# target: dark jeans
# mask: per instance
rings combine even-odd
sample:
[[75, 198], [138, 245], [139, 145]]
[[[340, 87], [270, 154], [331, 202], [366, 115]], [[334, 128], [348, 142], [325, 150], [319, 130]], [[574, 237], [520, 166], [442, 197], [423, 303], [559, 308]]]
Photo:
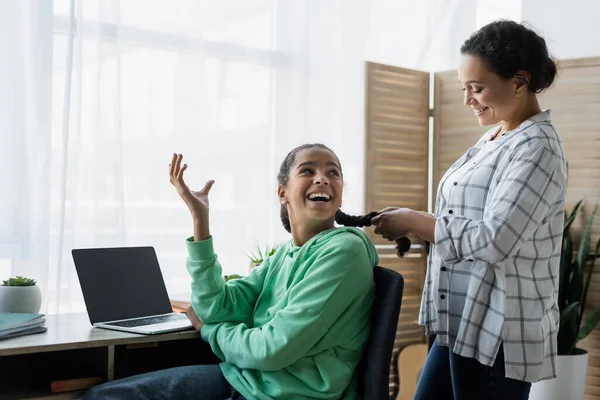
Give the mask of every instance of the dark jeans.
[[83, 400], [94, 399], [142, 399], [146, 400], [171, 399], [236, 400], [247, 400], [233, 388], [224, 377], [218, 365], [197, 365], [172, 368], [133, 376], [105, 383], [91, 389], [85, 393]]
[[469, 400], [473, 399], [482, 400], [528, 400], [531, 383], [508, 378], [505, 377], [503, 347], [500, 348], [493, 367], [489, 367], [479, 363], [476, 359], [463, 357], [455, 354], [447, 347], [437, 345], [436, 339], [428, 355], [425, 365], [418, 382], [414, 400]]

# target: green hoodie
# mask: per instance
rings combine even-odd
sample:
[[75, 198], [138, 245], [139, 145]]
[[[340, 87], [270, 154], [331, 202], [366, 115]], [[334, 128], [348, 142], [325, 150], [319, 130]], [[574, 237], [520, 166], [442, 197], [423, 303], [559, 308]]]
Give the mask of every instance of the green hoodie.
[[354, 228], [334, 228], [318, 234], [300, 248], [289, 241], [245, 278], [224, 282], [221, 267], [214, 252], [212, 239], [200, 242], [187, 241], [189, 255], [187, 267], [192, 279], [192, 306], [205, 325], [201, 330], [202, 338], [210, 344], [215, 354], [224, 361], [220, 366], [225, 377], [231, 385], [249, 400], [294, 399], [354, 399], [357, 380], [355, 372], [369, 334], [369, 324], [374, 293], [373, 268], [379, 261], [374, 245], [361, 230]]

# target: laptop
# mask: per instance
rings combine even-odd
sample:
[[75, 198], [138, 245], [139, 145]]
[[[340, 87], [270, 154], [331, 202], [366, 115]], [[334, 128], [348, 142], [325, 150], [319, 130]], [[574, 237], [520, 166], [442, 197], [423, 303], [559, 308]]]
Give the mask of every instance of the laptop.
[[150, 247], [123, 247], [121, 248], [103, 248], [73, 249], [72, 254], [88, 314], [92, 325], [101, 328], [144, 334], [155, 334], [192, 329], [192, 325], [185, 314], [173, 312], [154, 248]]

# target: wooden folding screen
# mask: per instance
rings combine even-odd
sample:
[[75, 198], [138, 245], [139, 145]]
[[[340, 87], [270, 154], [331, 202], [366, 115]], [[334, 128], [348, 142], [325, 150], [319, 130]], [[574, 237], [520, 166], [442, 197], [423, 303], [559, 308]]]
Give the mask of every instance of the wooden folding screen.
[[[555, 86], [550, 89], [539, 99], [542, 107], [551, 109], [553, 122], [557, 127], [563, 139], [568, 162], [568, 184], [566, 204], [568, 210], [571, 210], [578, 200], [584, 199], [584, 209], [573, 228], [578, 240], [583, 228], [584, 221], [588, 219], [600, 197], [600, 57], [563, 61], [559, 63], [559, 76]], [[590, 352], [586, 390], [586, 400], [600, 400], [600, 329], [596, 329], [580, 345]], [[590, 288], [587, 304], [588, 311], [600, 306], [600, 272], [596, 272]], [[600, 236], [600, 214], [595, 220], [592, 238], [593, 247]]]
[[[366, 209], [371, 211], [394, 205], [426, 210], [428, 198], [429, 100], [429, 73], [376, 64], [368, 62], [366, 74], [367, 86], [366, 133]], [[377, 246], [381, 259], [381, 265], [398, 271], [404, 276], [405, 286], [390, 375], [390, 394], [394, 395], [397, 390], [397, 376], [396, 359], [401, 349], [408, 344], [425, 342], [424, 332], [417, 322], [426, 264], [426, 254], [422, 251], [413, 251], [411, 256], [401, 259], [396, 256], [392, 244], [368, 231]], [[415, 244], [420, 244], [416, 238], [411, 238]]]

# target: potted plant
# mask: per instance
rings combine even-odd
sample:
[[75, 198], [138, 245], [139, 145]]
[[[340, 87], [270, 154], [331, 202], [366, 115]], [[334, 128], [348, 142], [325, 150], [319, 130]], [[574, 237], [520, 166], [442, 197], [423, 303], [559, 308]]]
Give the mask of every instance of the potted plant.
[[36, 280], [20, 276], [16, 276], [7, 280], [3, 280], [2, 285], [0, 285], [0, 312], [25, 313], [38, 313], [41, 306], [41, 290], [36, 284]]
[[590, 240], [593, 221], [596, 215], [597, 205], [586, 223], [577, 253], [573, 251], [573, 240], [570, 229], [583, 201], [579, 201], [569, 216], [565, 218], [560, 263], [559, 290], [558, 303], [560, 314], [558, 341], [557, 378], [538, 382], [532, 385], [530, 396], [530, 400], [573, 399], [583, 399], [584, 395], [588, 361], [588, 352], [577, 347], [578, 342], [584, 339], [596, 326], [600, 319], [600, 306], [591, 312], [584, 323], [583, 316], [589, 287], [591, 282], [594, 265], [600, 249], [600, 239], [596, 244], [595, 252], [590, 253]]
[[257, 243], [256, 248], [256, 253], [252, 252], [247, 255], [250, 261], [249, 270], [257, 266], [261, 265], [264, 260], [268, 257], [274, 255], [280, 245], [271, 246], [267, 244], [263, 250]]

